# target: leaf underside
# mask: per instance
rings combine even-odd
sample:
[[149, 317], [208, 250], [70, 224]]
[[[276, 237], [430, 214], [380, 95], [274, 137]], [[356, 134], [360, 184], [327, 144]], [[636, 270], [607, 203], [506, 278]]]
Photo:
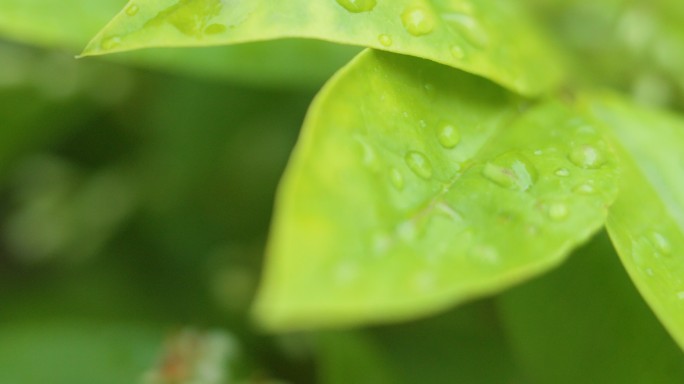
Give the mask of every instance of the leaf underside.
[[593, 99], [590, 104], [596, 118], [604, 124], [615, 138], [621, 159], [622, 179], [619, 197], [611, 208], [607, 223], [607, 228], [624, 265], [638, 289], [679, 345], [684, 348], [684, 160], [684, 121], [674, 116], [636, 106], [612, 96]]
[[495, 0], [472, 2], [457, 0], [354, 0], [285, 1], [245, 0], [139, 0], [130, 2], [86, 47], [83, 55], [94, 55], [150, 47], [223, 45], [286, 38], [311, 38], [390, 51], [428, 59], [483, 76], [523, 94], [534, 95], [548, 90], [558, 83], [561, 64], [540, 33], [536, 32], [522, 8]]
[[452, 304], [500, 290], [558, 264], [572, 247], [590, 237], [604, 222], [607, 207], [616, 193], [616, 170], [611, 151], [591, 126], [562, 103], [546, 103], [521, 113], [523, 102], [496, 86], [476, 77], [428, 61], [368, 50], [331, 80], [314, 102], [279, 191], [269, 247], [265, 279], [256, 307], [257, 318], [267, 327], [281, 329], [344, 325], [409, 318], [440, 310]]

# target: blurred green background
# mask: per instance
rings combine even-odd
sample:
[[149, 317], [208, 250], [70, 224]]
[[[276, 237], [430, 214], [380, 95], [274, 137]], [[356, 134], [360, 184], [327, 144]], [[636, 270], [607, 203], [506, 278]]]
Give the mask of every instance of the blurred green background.
[[[189, 50], [158, 50], [99, 59], [74, 60], [75, 53], [123, 2], [107, 1], [74, 33], [57, 34], [56, 16], [36, 15], [41, 28], [23, 30], [2, 19], [32, 10], [17, 6], [41, 1], [0, 1], [0, 88], [0, 384], [184, 383], [510, 383], [684, 383], [684, 357], [632, 287], [605, 235], [601, 234], [556, 271], [495, 298], [478, 301], [429, 319], [362, 329], [277, 335], [264, 335], [250, 322], [249, 305], [259, 280], [274, 194], [309, 104], [324, 81], [359, 50], [322, 43], [289, 41], [228, 48]], [[602, 8], [576, 4], [567, 9], [539, 0], [533, 2], [555, 39], [580, 57], [598, 49], [597, 35], [613, 48], [593, 62], [593, 71], [578, 71], [577, 81], [617, 87], [648, 103], [680, 108], [681, 67], [651, 66], [637, 54], [621, 55], [622, 45], [611, 43], [613, 35], [579, 33], [577, 25], [599, 31], [613, 24], [611, 1]], [[637, 63], [628, 70], [615, 70], [624, 56]], [[585, 24], [570, 23], [568, 15], [579, 15]], [[635, 72], [647, 77], [641, 87]]]

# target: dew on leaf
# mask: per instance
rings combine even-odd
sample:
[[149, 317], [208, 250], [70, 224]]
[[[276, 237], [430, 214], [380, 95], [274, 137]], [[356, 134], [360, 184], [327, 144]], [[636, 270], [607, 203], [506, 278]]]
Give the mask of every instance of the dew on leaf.
[[570, 171], [566, 168], [559, 168], [553, 173], [557, 176], [562, 177], [566, 177], [570, 175]]
[[536, 167], [521, 153], [513, 151], [508, 152], [485, 164], [482, 172], [483, 176], [492, 182], [504, 188], [525, 191], [532, 187], [538, 177], [538, 173]]
[[427, 157], [423, 154], [419, 152], [413, 151], [409, 151], [405, 157], [405, 161], [409, 167], [415, 174], [424, 179], [430, 179], [432, 176], [432, 166], [430, 162]]
[[385, 47], [390, 47], [393, 43], [392, 37], [386, 34], [382, 34], [378, 36], [378, 40], [381, 45]]
[[368, 12], [374, 9], [377, 3], [377, 0], [336, 0], [338, 4], [345, 8], [349, 12], [353, 13], [357, 13]]
[[591, 195], [595, 193], [595, 187], [592, 185], [587, 183], [583, 183], [575, 187], [573, 190], [575, 193], [583, 195]]
[[435, 287], [436, 283], [435, 275], [428, 271], [424, 271], [417, 274], [414, 278], [414, 285], [417, 290], [422, 291], [427, 291], [431, 290]]
[[115, 48], [121, 44], [121, 37], [117, 35], [113, 35], [103, 39], [101, 43], [101, 48], [105, 50], [110, 50]]
[[668, 239], [662, 234], [658, 232], [652, 232], [649, 236], [649, 240], [656, 250], [664, 255], [668, 255], [672, 253], [672, 247]]
[[487, 263], [485, 264], [495, 265], [500, 263], [500, 257], [499, 253], [496, 248], [486, 245], [480, 245], [473, 248], [473, 254], [478, 260]]
[[210, 35], [214, 35], [219, 34], [226, 32], [227, 29], [225, 25], [216, 23], [210, 25], [205, 29], [205, 33]]
[[465, 57], [465, 53], [462, 47], [457, 45], [453, 45], [450, 49], [450, 52], [453, 57], [457, 59], [461, 59]]
[[337, 266], [334, 272], [335, 279], [338, 283], [343, 284], [347, 284], [351, 282], [357, 278], [359, 273], [358, 267], [354, 263], [347, 261], [348, 262], [343, 262], [338, 265]]
[[447, 13], [442, 15], [442, 18], [451, 26], [470, 44], [475, 47], [482, 48], [486, 47], [489, 42], [489, 37], [486, 31], [482, 27], [478, 21], [468, 14], [457, 12]]
[[128, 16], [135, 16], [139, 11], [139, 6], [138, 6], [134, 4], [130, 4], [130, 5], [126, 7], [125, 12]]
[[463, 218], [460, 213], [453, 208], [449, 205], [447, 203], [441, 202], [436, 205], [436, 208], [438, 212], [446, 216], [450, 219], [454, 221], [459, 223], [463, 222]]
[[583, 145], [572, 149], [568, 156], [569, 160], [575, 165], [581, 168], [588, 169], [596, 169], [601, 167], [605, 162], [605, 158], [602, 152], [594, 146], [588, 145]]
[[372, 242], [373, 252], [377, 255], [384, 255], [391, 247], [393, 242], [391, 237], [385, 233], [381, 233], [374, 236]]
[[677, 298], [680, 300], [684, 300], [684, 291], [681, 291], [677, 293]]
[[563, 203], [559, 202], [549, 204], [547, 213], [549, 218], [555, 221], [562, 221], [568, 217], [569, 211], [567, 205]]
[[412, 241], [416, 238], [417, 232], [416, 224], [412, 220], [408, 220], [401, 223], [397, 226], [397, 233], [400, 238], [408, 242]]
[[409, 33], [415, 36], [421, 36], [426, 35], [432, 32], [435, 26], [435, 19], [431, 11], [421, 6], [413, 6], [405, 9], [401, 16], [403, 25]]
[[459, 130], [454, 126], [450, 124], [443, 124], [439, 129], [438, 136], [438, 140], [441, 145], [445, 148], [450, 149], [454, 148], [460, 143], [461, 137]]
[[403, 190], [404, 186], [404, 178], [402, 174], [398, 169], [394, 168], [393, 167], [390, 171], [390, 178], [391, 182], [395, 189], [399, 190], [399, 191]]

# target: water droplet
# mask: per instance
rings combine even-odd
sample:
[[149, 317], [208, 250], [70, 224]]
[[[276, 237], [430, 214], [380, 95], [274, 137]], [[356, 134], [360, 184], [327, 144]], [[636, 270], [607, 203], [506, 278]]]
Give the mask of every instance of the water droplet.
[[404, 240], [408, 242], [413, 241], [416, 237], [417, 231], [415, 223], [411, 220], [407, 220], [398, 225], [396, 231], [399, 237]]
[[453, 45], [450, 49], [450, 52], [453, 57], [457, 59], [462, 59], [465, 57], [465, 53], [462, 47], [457, 45]]
[[443, 202], [440, 203], [436, 205], [436, 207], [440, 213], [442, 213], [443, 214], [452, 220], [459, 223], [463, 222], [463, 218], [460, 213], [453, 208], [447, 204]]
[[110, 50], [114, 49], [120, 45], [121, 44], [121, 40], [120, 36], [116, 35], [112, 35], [103, 39], [101, 43], [101, 48], [105, 50]]
[[450, 149], [454, 148], [460, 143], [461, 137], [459, 130], [451, 124], [443, 124], [439, 129], [438, 136], [438, 140], [441, 145], [445, 148]]
[[431, 290], [436, 286], [436, 280], [434, 274], [424, 271], [417, 274], [414, 278], [414, 284], [416, 288], [420, 291], [427, 291]]
[[432, 167], [430, 162], [424, 154], [415, 151], [411, 151], [405, 156], [405, 160], [410, 169], [417, 175], [422, 178], [426, 180], [432, 178]]
[[413, 6], [405, 9], [401, 16], [402, 22], [406, 30], [411, 34], [415, 36], [421, 36], [426, 35], [432, 32], [435, 26], [435, 20], [431, 11], [421, 6]]
[[207, 34], [212, 35], [220, 34], [226, 32], [227, 29], [225, 25], [215, 23], [217, 24], [212, 24], [207, 27], [204, 32]]
[[483, 261], [488, 264], [494, 265], [500, 263], [500, 256], [496, 248], [491, 246], [483, 245], [478, 245], [473, 250], [474, 255], [478, 260]]
[[365, 138], [359, 135], [355, 135], [354, 138], [359, 144], [362, 150], [363, 162], [365, 165], [374, 169], [376, 168], [378, 163], [377, 158], [375, 151], [371, 145], [371, 144], [367, 142]]
[[419, 119], [419, 124], [421, 127], [422, 128], [426, 128], [427, 126], [427, 122], [425, 120], [421, 119], [420, 121]]
[[594, 186], [590, 184], [585, 183], [579, 185], [574, 188], [574, 192], [578, 194], [585, 195], [591, 195], [595, 193], [596, 191]]
[[534, 165], [523, 155], [517, 152], [508, 152], [485, 164], [482, 173], [486, 178], [498, 185], [505, 188], [525, 191], [532, 187], [538, 177], [538, 173]]
[[645, 271], [648, 276], [654, 276], [654, 272], [652, 268], [646, 268], [646, 270]]
[[357, 13], [368, 12], [374, 9], [376, 5], [376, 0], [336, 0], [338, 4], [345, 8], [348, 11], [352, 13]]
[[434, 98], [436, 94], [436, 88], [434, 84], [427, 82], [425, 83], [424, 83], [423, 87], [426, 94], [430, 99], [434, 99]]
[[400, 171], [396, 168], [392, 168], [390, 171], [390, 178], [391, 182], [395, 189], [399, 190], [399, 191], [403, 190], [404, 186], [404, 178]]
[[549, 218], [555, 221], [559, 221], [563, 220], [568, 217], [569, 212], [568, 207], [563, 203], [557, 202], [555, 203], [551, 203], [548, 208], [548, 214]]
[[570, 171], [568, 169], [564, 168], [559, 168], [553, 173], [557, 176], [562, 177], [566, 177], [570, 175]]
[[652, 232], [649, 236], [649, 240], [656, 249], [659, 252], [665, 255], [668, 255], [672, 253], [672, 247], [668, 239], [662, 234], [658, 232]]
[[684, 300], [684, 291], [681, 291], [677, 293], [677, 298], [680, 300]]
[[573, 149], [568, 156], [569, 160], [578, 167], [586, 169], [596, 169], [600, 167], [605, 163], [605, 159], [602, 152], [598, 149], [592, 146], [588, 145], [583, 145]]
[[126, 6], [125, 13], [129, 16], [134, 16], [138, 13], [139, 9], [139, 7], [138, 6], [134, 4], [130, 4], [127, 8]]
[[347, 284], [351, 282], [357, 278], [359, 274], [359, 270], [355, 263], [349, 262], [341, 262], [336, 268], [334, 272], [336, 281], [341, 284]]
[[391, 247], [393, 243], [392, 238], [388, 235], [383, 233], [375, 236], [374, 235], [372, 243], [373, 251], [376, 255], [382, 255], [386, 253]]
[[378, 36], [378, 40], [381, 45], [385, 47], [390, 47], [393, 43], [392, 37], [386, 34], [382, 34]]
[[489, 37], [487, 33], [476, 19], [466, 13], [454, 12], [452, 13], [446, 13], [442, 15], [442, 18], [460, 34], [462, 35], [465, 40], [473, 46], [480, 48], [483, 48], [489, 44]]

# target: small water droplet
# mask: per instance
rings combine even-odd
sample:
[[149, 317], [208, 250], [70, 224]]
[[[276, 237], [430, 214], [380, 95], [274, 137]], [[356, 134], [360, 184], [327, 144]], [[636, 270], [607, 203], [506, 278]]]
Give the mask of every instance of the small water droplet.
[[668, 239], [662, 234], [658, 232], [652, 232], [649, 236], [649, 240], [656, 249], [659, 252], [665, 255], [668, 255], [672, 253], [672, 247]]
[[351, 282], [357, 278], [359, 274], [359, 270], [355, 263], [349, 262], [341, 262], [336, 268], [334, 272], [335, 276], [335, 280], [340, 284], [347, 284]]
[[434, 274], [424, 271], [417, 274], [414, 278], [414, 284], [416, 288], [420, 291], [427, 291], [431, 290], [436, 286], [436, 280]]
[[384, 234], [379, 234], [373, 237], [372, 243], [373, 251], [376, 255], [384, 255], [391, 247], [393, 242], [391, 237], [389, 235], [382, 233]]
[[415, 151], [411, 151], [405, 156], [405, 160], [410, 169], [417, 175], [422, 178], [426, 180], [432, 178], [432, 167], [430, 162], [424, 154]]
[[361, 146], [363, 159], [363, 163], [367, 166], [375, 169], [378, 163], [376, 154], [374, 149], [371, 144], [367, 142], [365, 138], [357, 134], [354, 138], [359, 144]]
[[139, 6], [138, 6], [134, 4], [130, 4], [127, 8], [126, 6], [125, 13], [129, 16], [135, 16], [139, 11]]
[[460, 213], [453, 208], [449, 205], [443, 202], [440, 203], [435, 206], [439, 210], [437, 211], [443, 214], [455, 222], [459, 223], [463, 222], [463, 218]]
[[646, 268], [646, 270], [645, 271], [648, 276], [654, 276], [654, 272], [652, 268]]
[[499, 253], [495, 247], [484, 245], [478, 245], [473, 250], [474, 256], [479, 260], [484, 262], [488, 264], [495, 265], [500, 263], [500, 257]]
[[453, 45], [450, 49], [450, 52], [453, 57], [457, 59], [462, 59], [465, 57], [465, 53], [462, 47], [457, 45]]
[[227, 29], [225, 25], [216, 23], [210, 25], [206, 28], [204, 32], [207, 34], [212, 35], [220, 34], [226, 32]]
[[478, 21], [471, 16], [467, 14], [459, 12], [454, 12], [452, 13], [446, 13], [442, 15], [442, 18], [459, 33], [463, 36], [464, 39], [474, 47], [483, 48], [489, 44], [489, 36]]
[[532, 187], [538, 177], [538, 172], [534, 165], [521, 153], [513, 151], [514, 152], [508, 152], [485, 164], [482, 173], [486, 178], [498, 185], [505, 188], [525, 191]]
[[438, 136], [438, 140], [441, 145], [445, 148], [450, 149], [454, 148], [460, 143], [461, 137], [459, 130], [454, 126], [450, 124], [443, 124], [439, 129]]
[[684, 300], [684, 291], [681, 291], [677, 293], [677, 298], [680, 300]]
[[411, 34], [415, 36], [421, 36], [426, 35], [432, 32], [435, 26], [435, 20], [431, 11], [421, 6], [413, 6], [405, 9], [401, 16], [402, 22], [406, 30]]
[[101, 48], [105, 50], [110, 50], [114, 49], [121, 44], [121, 37], [117, 35], [113, 35], [103, 39], [101, 43]]
[[543, 153], [544, 152], [540, 149], [535, 150], [533, 153], [535, 156], [541, 156]]
[[590, 184], [586, 183], [579, 185], [575, 187], [573, 191], [578, 194], [585, 195], [591, 195], [595, 193], [596, 191], [594, 186]]
[[421, 119], [420, 121], [419, 119], [419, 124], [421, 128], [426, 128], [427, 126], [427, 122], [425, 120]]
[[557, 176], [562, 177], [566, 177], [570, 175], [570, 171], [568, 169], [564, 168], [559, 168], [553, 173]]
[[548, 214], [549, 218], [555, 221], [561, 221], [567, 218], [569, 212], [568, 207], [563, 203], [557, 202], [555, 203], [551, 203], [548, 208]]
[[392, 37], [386, 34], [382, 34], [378, 36], [378, 40], [381, 45], [385, 47], [390, 47], [393, 43]]
[[403, 190], [404, 186], [404, 178], [402, 174], [398, 169], [394, 168], [393, 167], [390, 171], [390, 178], [391, 182], [395, 189], [399, 190], [399, 191]]
[[348, 12], [355, 13], [369, 12], [375, 8], [377, 1], [375, 0], [336, 0], [338, 4], [345, 8]]
[[578, 167], [586, 169], [596, 169], [601, 167], [605, 163], [605, 159], [602, 152], [598, 149], [592, 146], [588, 145], [584, 145], [576, 147], [572, 150], [568, 156], [569, 160]]
[[423, 87], [426, 94], [430, 99], [434, 99], [434, 98], [436, 94], [436, 88], [434, 84], [427, 82], [425, 83], [424, 83]]
[[408, 242], [412, 241], [416, 238], [417, 232], [415, 223], [411, 219], [403, 222], [398, 225], [396, 231], [399, 237], [404, 240]]

